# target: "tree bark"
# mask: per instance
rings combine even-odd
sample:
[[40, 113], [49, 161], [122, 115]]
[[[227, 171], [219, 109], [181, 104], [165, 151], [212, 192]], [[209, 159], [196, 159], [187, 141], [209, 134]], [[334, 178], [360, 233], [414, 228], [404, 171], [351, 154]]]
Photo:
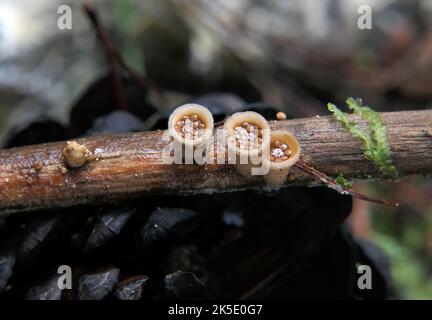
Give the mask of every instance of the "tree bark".
[[[162, 152], [167, 143], [162, 140], [162, 131], [148, 132], [88, 137], [74, 140], [84, 145], [93, 153], [93, 160], [78, 168], [67, 168], [62, 152], [67, 142], [59, 142], [8, 149], [0, 151], [0, 213], [56, 208], [80, 204], [98, 204], [134, 198], [154, 194], [177, 194], [223, 192], [254, 188], [267, 188], [261, 175], [249, 179], [238, 175], [233, 165], [225, 164], [188, 165], [180, 164], [166, 165], [162, 159]], [[332, 177], [342, 174], [347, 178], [356, 179], [381, 179], [382, 177], [373, 164], [364, 158], [360, 142], [329, 116], [269, 122], [272, 129], [285, 129], [291, 131], [299, 141], [302, 149], [303, 161]], [[432, 173], [432, 110], [382, 113], [382, 117], [386, 123], [393, 161], [399, 173], [399, 177], [418, 174], [427, 175]], [[314, 182], [314, 178], [293, 167], [288, 185], [307, 185]], [[350, 116], [363, 127], [367, 129], [367, 124], [356, 116]]]

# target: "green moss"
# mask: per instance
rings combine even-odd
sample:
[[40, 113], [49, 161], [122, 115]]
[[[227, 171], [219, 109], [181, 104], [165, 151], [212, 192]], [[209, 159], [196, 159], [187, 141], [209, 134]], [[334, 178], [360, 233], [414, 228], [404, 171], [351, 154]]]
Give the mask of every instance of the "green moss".
[[362, 147], [365, 158], [372, 162], [383, 175], [389, 177], [396, 177], [397, 173], [396, 169], [392, 162], [390, 149], [387, 138], [387, 129], [385, 124], [378, 113], [367, 106], [363, 106], [360, 99], [347, 98], [346, 102], [349, 108], [357, 115], [368, 122], [369, 132], [363, 130], [355, 123], [348, 118], [348, 115], [333, 104], [329, 103], [328, 106], [328, 110], [332, 113], [335, 120], [339, 122], [355, 137], [361, 140], [362, 144]]
[[335, 180], [342, 188], [346, 190], [352, 187], [352, 182], [346, 180], [342, 174], [339, 174], [337, 178]]
[[372, 239], [378, 246], [382, 248], [390, 260], [391, 264], [392, 275], [394, 279], [394, 283], [396, 291], [404, 296], [401, 298], [414, 299], [430, 299], [432, 295], [432, 280], [424, 263], [419, 258], [412, 254], [409, 247], [393, 238], [387, 235], [375, 231], [372, 235]]

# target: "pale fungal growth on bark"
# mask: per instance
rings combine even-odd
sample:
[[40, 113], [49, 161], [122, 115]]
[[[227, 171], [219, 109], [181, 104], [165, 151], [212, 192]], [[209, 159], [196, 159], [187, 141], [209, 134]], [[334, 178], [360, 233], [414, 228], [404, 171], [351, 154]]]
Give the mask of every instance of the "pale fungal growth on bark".
[[286, 120], [287, 118], [286, 114], [283, 112], [278, 112], [276, 115], [276, 119], [279, 121]]
[[266, 182], [270, 185], [280, 185], [284, 184], [287, 178], [290, 168], [299, 160], [301, 151], [300, 145], [296, 138], [289, 132], [284, 130], [276, 130], [271, 132], [270, 137], [270, 154], [268, 159], [270, 168], [269, 173], [265, 176]]
[[235, 163], [238, 172], [245, 177], [252, 175], [252, 168], [261, 166], [263, 153], [268, 152], [270, 137], [270, 129], [267, 120], [258, 113], [250, 111], [245, 112], [239, 112], [234, 114], [225, 121], [224, 127], [225, 133], [227, 136], [227, 142], [229, 155], [235, 155], [236, 159]]
[[197, 104], [185, 104], [175, 109], [170, 115], [168, 125], [168, 129], [171, 135], [176, 140], [182, 144], [195, 147], [207, 141], [213, 134], [214, 123], [212, 114], [208, 109], [201, 105]]
[[87, 161], [91, 153], [84, 145], [80, 144], [75, 141], [67, 141], [66, 146], [62, 151], [64, 158], [65, 161], [69, 167], [75, 168], [83, 166]]

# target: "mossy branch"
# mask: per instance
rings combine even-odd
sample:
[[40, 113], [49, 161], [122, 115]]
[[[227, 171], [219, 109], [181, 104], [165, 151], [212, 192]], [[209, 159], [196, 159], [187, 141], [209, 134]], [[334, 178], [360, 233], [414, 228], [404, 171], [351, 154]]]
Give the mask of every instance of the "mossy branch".
[[[249, 179], [240, 176], [232, 165], [225, 164], [189, 165], [168, 165], [163, 162], [162, 155], [165, 144], [161, 130], [117, 135], [94, 136], [75, 140], [93, 154], [93, 160], [78, 168], [68, 168], [62, 151], [67, 146], [66, 142], [59, 142], [0, 150], [0, 214], [10, 212], [55, 208], [81, 204], [106, 204], [154, 194], [188, 194], [222, 192], [250, 189], [268, 189], [262, 175]], [[308, 118], [269, 122], [272, 130], [289, 130], [298, 140], [302, 148], [303, 162], [330, 177], [336, 177], [342, 173], [346, 180], [357, 179], [382, 179], [383, 175], [365, 158], [361, 142], [343, 127], [339, 126], [330, 116]], [[381, 117], [386, 124], [389, 144], [391, 148], [393, 162], [398, 169], [399, 177], [416, 174], [432, 174], [432, 136], [428, 133], [432, 127], [432, 110], [382, 113]], [[287, 185], [303, 185], [318, 184], [312, 175], [305, 173], [296, 166], [290, 172]], [[360, 118], [355, 121], [361, 129], [367, 127], [368, 122]], [[341, 114], [342, 119], [350, 122], [354, 121], [354, 116]], [[365, 139], [370, 143], [371, 139], [366, 134]], [[225, 150], [216, 150], [215, 158], [219, 153]]]

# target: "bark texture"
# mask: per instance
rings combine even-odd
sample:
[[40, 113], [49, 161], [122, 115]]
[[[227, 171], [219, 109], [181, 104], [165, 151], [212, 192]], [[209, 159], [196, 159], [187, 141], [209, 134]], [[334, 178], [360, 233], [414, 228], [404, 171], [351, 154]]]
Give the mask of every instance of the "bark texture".
[[[224, 164], [190, 165], [166, 165], [162, 159], [162, 152], [166, 143], [162, 139], [162, 131], [148, 132], [90, 137], [74, 140], [84, 145], [93, 153], [93, 159], [81, 167], [72, 169], [66, 166], [62, 152], [67, 142], [60, 142], [0, 150], [0, 213], [5, 213], [92, 203], [96, 204], [129, 199], [151, 194], [224, 192], [252, 188], [266, 188], [263, 177], [259, 176], [248, 179], [237, 174], [233, 165]], [[329, 116], [269, 122], [272, 129], [285, 129], [291, 131], [300, 142], [304, 161], [332, 177], [342, 173], [346, 178], [364, 179], [381, 179], [381, 176], [372, 163], [364, 158], [360, 141], [352, 136]], [[381, 114], [387, 126], [392, 158], [400, 177], [418, 174], [427, 175], [432, 173], [432, 110], [420, 111], [393, 112]], [[314, 178], [293, 167], [288, 185], [306, 185], [312, 183]], [[368, 124], [353, 115], [352, 118], [366, 128]]]

